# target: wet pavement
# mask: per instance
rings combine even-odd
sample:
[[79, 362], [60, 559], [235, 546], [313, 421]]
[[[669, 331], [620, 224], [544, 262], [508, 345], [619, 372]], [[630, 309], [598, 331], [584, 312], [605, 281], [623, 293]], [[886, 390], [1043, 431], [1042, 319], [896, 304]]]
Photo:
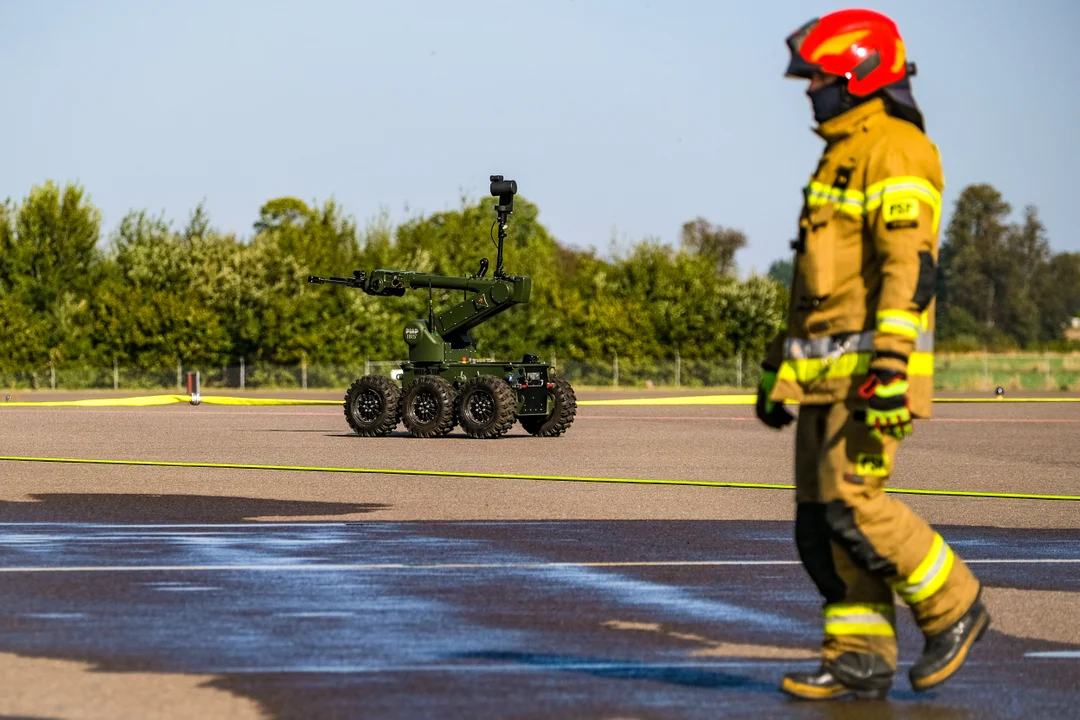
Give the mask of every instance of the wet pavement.
[[[1080, 645], [1021, 637], [992, 626], [961, 673], [935, 692], [912, 693], [904, 673], [921, 648], [921, 639], [906, 610], [900, 612], [901, 673], [887, 703], [804, 704], [786, 700], [775, 687], [788, 669], [815, 667], [809, 655], [820, 638], [819, 602], [794, 553], [791, 522], [774, 521], [240, 522], [257, 507], [245, 507], [235, 522], [164, 522], [219, 499], [155, 495], [130, 503], [114, 496], [115, 513], [95, 513], [96, 522], [72, 522], [48, 515], [49, 497], [35, 504], [3, 503], [0, 517], [0, 653], [93, 662], [102, 672], [142, 671], [215, 675], [214, 686], [256, 700], [272, 717], [457, 718], [686, 718], [743, 717], [1017, 718], [1078, 716]], [[1080, 593], [1080, 531], [947, 526], [937, 527], [992, 592], [998, 588], [1044, 593]], [[347, 503], [296, 503], [295, 514], [327, 515], [374, 511]], [[1042, 624], [1080, 621], [1066, 615], [1039, 618]]]

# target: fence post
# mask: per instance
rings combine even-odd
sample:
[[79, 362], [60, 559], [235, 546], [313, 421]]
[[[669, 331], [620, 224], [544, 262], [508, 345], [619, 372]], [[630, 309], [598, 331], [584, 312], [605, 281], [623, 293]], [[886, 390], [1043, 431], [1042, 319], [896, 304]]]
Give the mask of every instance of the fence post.
[[1053, 390], [1053, 382], [1051, 368], [1051, 356], [1048, 347], [1044, 348], [1046, 359], [1046, 390]]
[[306, 390], [307, 388], [307, 371], [306, 352], [302, 356], [301, 369], [302, 388]]
[[177, 364], [177, 388], [178, 392], [183, 390], [183, 380], [182, 365], [182, 361], [178, 359]]
[[681, 356], [678, 350], [675, 354], [675, 386], [680, 388], [681, 382]]
[[50, 367], [50, 385], [51, 389], [56, 390], [56, 379], [55, 366], [53, 361], [50, 361], [49, 365]]
[[113, 368], [113, 372], [114, 390], [118, 390], [119, 383], [118, 364], [117, 360], [114, 356]]
[[240, 370], [239, 381], [241, 390], [245, 389], [246, 383], [246, 373], [245, 360], [242, 355], [240, 358]]
[[551, 366], [557, 368], [557, 364], [556, 353], [553, 351], [552, 353]]
[[984, 346], [984, 380], [986, 384], [986, 388], [989, 389], [993, 386], [990, 378], [988, 367], [988, 349]]
[[364, 363], [364, 376], [366, 376], [370, 374], [370, 360], [367, 358], [365, 358]]
[[743, 352], [740, 350], [737, 356], [736, 373], [736, 382], [737, 388], [741, 389], [743, 385], [742, 379], [743, 373]]
[[618, 357], [617, 352], [614, 353], [613, 366], [613, 386], [618, 388], [619, 382], [619, 368]]

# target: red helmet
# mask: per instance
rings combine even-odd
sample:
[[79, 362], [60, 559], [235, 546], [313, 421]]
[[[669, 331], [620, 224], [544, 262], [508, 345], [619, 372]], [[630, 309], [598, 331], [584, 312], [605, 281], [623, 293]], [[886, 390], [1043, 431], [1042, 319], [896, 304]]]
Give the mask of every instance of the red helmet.
[[866, 9], [847, 9], [834, 12], [808, 22], [787, 38], [787, 44], [791, 52], [791, 60], [786, 73], [787, 77], [811, 78], [816, 71], [846, 77], [848, 91], [855, 96], [866, 96], [915, 73], [915, 66], [906, 62], [905, 48], [896, 25], [888, 16]]

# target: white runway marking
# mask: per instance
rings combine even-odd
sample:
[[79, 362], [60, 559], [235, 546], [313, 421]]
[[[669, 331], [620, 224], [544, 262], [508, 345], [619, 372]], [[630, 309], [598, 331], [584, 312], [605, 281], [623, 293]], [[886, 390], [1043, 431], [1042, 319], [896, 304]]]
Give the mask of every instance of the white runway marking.
[[[28, 566], [0, 568], [0, 573], [10, 573], [143, 572], [330, 572], [400, 570], [462, 570], [571, 568], [672, 567], [769, 566], [800, 566], [800, 560], [709, 560], [703, 561], [627, 561], [486, 563], [445, 563], [423, 564], [386, 563], [346, 564], [275, 564], [253, 565], [124, 565], [102, 566]], [[1080, 559], [984, 559], [964, 560], [969, 564], [1080, 564]]]
[[1058, 659], [1080, 659], [1080, 650], [1074, 650], [1072, 651], [1051, 651], [1033, 652], [1025, 653], [1024, 657], [1029, 658]]
[[[351, 523], [344, 522], [265, 522], [252, 521], [244, 523], [177, 523], [129, 524], [82, 522], [0, 522], [0, 527], [87, 527], [95, 529], [199, 528], [217, 529], [222, 528], [247, 528], [258, 529], [270, 527], [345, 527]], [[33, 502], [26, 503], [32, 506]]]
[[1080, 563], [1080, 559], [1022, 559], [970, 559], [964, 558], [964, 563], [969, 564], [1027, 564]]

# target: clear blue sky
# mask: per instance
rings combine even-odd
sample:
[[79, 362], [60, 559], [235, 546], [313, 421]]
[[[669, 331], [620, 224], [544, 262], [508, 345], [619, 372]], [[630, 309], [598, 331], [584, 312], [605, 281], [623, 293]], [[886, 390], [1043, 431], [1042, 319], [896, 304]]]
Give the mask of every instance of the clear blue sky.
[[[457, 207], [460, 194], [485, 195], [489, 173], [518, 179], [522, 194], [539, 205], [543, 222], [565, 244], [607, 250], [613, 231], [623, 244], [650, 235], [675, 243], [681, 223], [698, 215], [746, 231], [751, 245], [737, 257], [743, 271], [787, 255], [800, 204], [800, 190], [820, 153], [802, 83], [781, 78], [787, 59], [784, 37], [805, 20], [844, 5], [776, 0], [767, 3], [672, 0], [545, 0], [528, 3], [416, 0], [407, 2], [109, 1], [8, 2], [0, 4], [2, 89], [0, 195], [20, 200], [34, 183], [79, 181], [102, 210], [108, 232], [132, 208], [164, 213], [179, 226], [204, 197], [215, 226], [247, 236], [262, 202], [286, 194], [310, 201], [336, 198], [362, 225], [385, 207], [396, 222], [410, 214]], [[1080, 251], [1075, 219], [1080, 113], [1076, 39], [1080, 32], [1080, 4], [1071, 0], [887, 1], [870, 6], [894, 16], [920, 69], [914, 89], [945, 162], [948, 213], [964, 185], [989, 181], [1014, 206], [1037, 203], [1054, 250]]]

